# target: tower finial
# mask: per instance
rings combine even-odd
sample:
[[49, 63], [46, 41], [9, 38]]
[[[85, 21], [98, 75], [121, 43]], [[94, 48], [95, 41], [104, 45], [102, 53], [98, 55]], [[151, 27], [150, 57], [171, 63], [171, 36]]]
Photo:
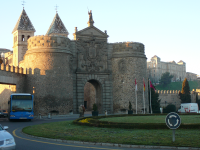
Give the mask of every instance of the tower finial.
[[25, 1], [23, 0], [22, 3], [23, 3], [22, 6], [23, 4], [23, 8], [24, 10]]
[[57, 3], [55, 7], [56, 13], [58, 12], [57, 9], [58, 8]]
[[92, 10], [90, 10], [90, 13], [88, 10], [89, 19], [88, 24], [89, 28], [91, 25], [92, 27], [94, 23], [92, 15]]

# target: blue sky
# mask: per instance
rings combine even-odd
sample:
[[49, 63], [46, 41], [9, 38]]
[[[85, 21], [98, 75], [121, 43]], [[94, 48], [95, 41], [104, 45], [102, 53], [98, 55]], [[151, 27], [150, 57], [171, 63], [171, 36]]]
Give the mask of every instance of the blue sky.
[[[174, 60], [176, 62], [183, 60], [186, 64], [186, 71], [195, 73], [200, 75], [200, 46], [199, 42], [200, 38], [200, 21], [199, 17], [200, 13], [200, 0], [25, 0], [25, 9], [32, 23], [36, 30], [35, 35], [45, 35], [56, 13], [55, 9], [56, 3], [58, 6], [58, 13], [69, 33], [69, 38], [73, 39], [74, 28], [76, 27], [80, 30], [87, 27], [88, 15], [88, 9], [93, 11], [94, 26], [103, 31], [106, 30], [109, 36], [108, 41], [110, 43], [131, 41], [144, 43], [145, 47], [145, 53], [148, 60], [155, 55], [159, 56], [162, 61], [170, 61]], [[0, 16], [0, 48], [12, 49], [12, 31], [23, 9], [22, 0], [0, 0], [1, 3], [0, 8], [1, 11]]]

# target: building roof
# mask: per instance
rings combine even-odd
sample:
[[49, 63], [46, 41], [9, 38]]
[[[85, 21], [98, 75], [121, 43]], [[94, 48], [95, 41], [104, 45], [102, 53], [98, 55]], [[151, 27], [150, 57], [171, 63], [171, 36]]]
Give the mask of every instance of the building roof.
[[30, 20], [27, 14], [24, 9], [23, 9], [21, 14], [12, 32], [12, 33], [16, 31], [17, 30], [21, 30], [34, 31], [35, 33], [35, 29]]
[[174, 63], [175, 64], [177, 63], [173, 60], [174, 61], [169, 61], [169, 63]]
[[3, 48], [0, 48], [0, 53], [3, 53], [1, 52], [6, 53], [11, 51], [11, 50]]
[[177, 63], [185, 63], [185, 62], [181, 60]]
[[59, 16], [57, 12], [47, 32], [46, 35], [52, 35], [50, 34], [59, 35], [68, 36], [69, 33], [68, 32]]

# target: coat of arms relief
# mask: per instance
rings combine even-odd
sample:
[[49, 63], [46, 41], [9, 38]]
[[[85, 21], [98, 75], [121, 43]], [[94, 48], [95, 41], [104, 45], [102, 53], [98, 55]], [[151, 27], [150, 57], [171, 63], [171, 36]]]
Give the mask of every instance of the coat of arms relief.
[[107, 70], [107, 44], [106, 40], [98, 40], [93, 37], [95, 36], [91, 36], [89, 40], [86, 40], [78, 39], [78, 62], [79, 60], [78, 66], [79, 70], [83, 71], [94, 72], [102, 72]]

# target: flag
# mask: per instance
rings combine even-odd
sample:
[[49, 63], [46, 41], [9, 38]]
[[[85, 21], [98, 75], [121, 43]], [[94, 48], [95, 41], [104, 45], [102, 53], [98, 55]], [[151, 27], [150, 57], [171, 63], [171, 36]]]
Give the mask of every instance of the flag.
[[143, 88], [145, 92], [145, 86], [144, 77], [143, 79]]
[[153, 88], [155, 92], [155, 89], [150, 80], [150, 88]]
[[135, 91], [137, 91], [137, 83], [135, 78]]

